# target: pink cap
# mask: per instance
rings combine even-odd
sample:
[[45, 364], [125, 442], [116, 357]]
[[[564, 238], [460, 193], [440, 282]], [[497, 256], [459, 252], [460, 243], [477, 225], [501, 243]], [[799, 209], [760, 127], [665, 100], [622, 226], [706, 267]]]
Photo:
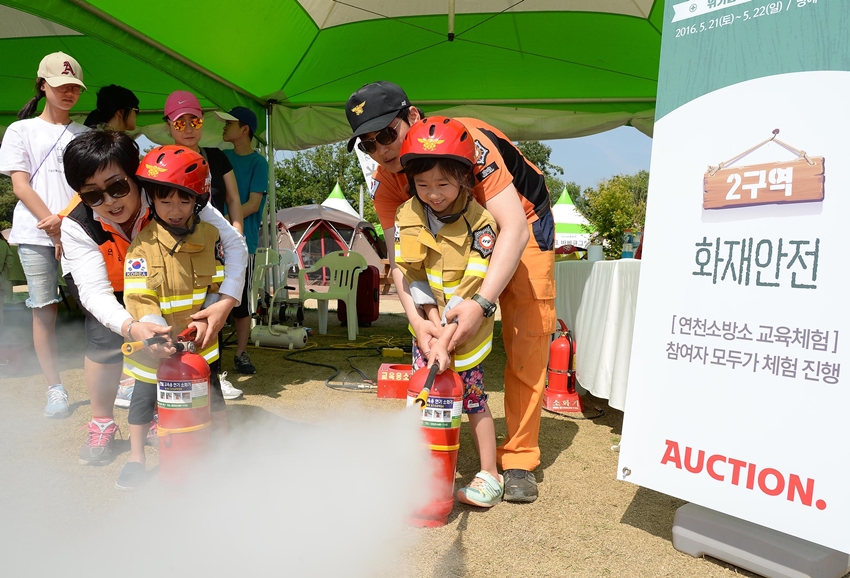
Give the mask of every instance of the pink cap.
[[164, 115], [170, 120], [175, 120], [185, 114], [191, 114], [199, 117], [203, 116], [199, 101], [195, 95], [187, 91], [175, 91], [168, 96], [165, 106]]

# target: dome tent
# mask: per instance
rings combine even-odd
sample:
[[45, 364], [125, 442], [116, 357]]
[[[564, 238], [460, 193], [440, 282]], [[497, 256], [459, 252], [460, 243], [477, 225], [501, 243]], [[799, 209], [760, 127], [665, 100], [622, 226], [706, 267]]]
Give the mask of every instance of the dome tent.
[[361, 254], [369, 265], [374, 265], [380, 270], [382, 266], [381, 260], [387, 257], [384, 243], [378, 237], [372, 224], [346, 212], [320, 205], [313, 204], [282, 209], [276, 213], [279, 249], [289, 249], [295, 251], [298, 257], [300, 267], [309, 267], [326, 254], [341, 250], [350, 250]]
[[555, 248], [568, 245], [584, 248], [589, 244], [590, 234], [585, 227], [590, 224], [576, 209], [568, 192], [566, 186], [552, 210], [555, 224]]

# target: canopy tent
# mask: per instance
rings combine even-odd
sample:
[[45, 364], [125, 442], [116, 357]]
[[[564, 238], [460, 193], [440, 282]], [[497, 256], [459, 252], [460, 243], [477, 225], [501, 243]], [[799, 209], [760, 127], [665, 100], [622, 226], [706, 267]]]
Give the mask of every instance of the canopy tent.
[[584, 248], [589, 244], [590, 234], [586, 228], [589, 224], [586, 218], [580, 214], [574, 205], [566, 187], [552, 209], [555, 225], [555, 248], [565, 245], [571, 245]]
[[[174, 89], [192, 89], [206, 107], [228, 108], [239, 104], [272, 111], [270, 136], [275, 148], [296, 150], [349, 137], [343, 108], [348, 96], [359, 86], [381, 78], [399, 83], [426, 113], [482, 118], [517, 140], [564, 138], [587, 135], [630, 123], [649, 135], [654, 116], [663, 0], [466, 0], [462, 2], [359, 0], [208, 0], [204, 3], [149, 0], [142, 6], [121, 0], [0, 0], [0, 125], [7, 125], [32, 93], [32, 80], [41, 56], [60, 49], [80, 60], [89, 89], [76, 108], [82, 112], [92, 109], [97, 88], [113, 82], [132, 89], [141, 99], [142, 124], [158, 124], [165, 97]], [[216, 35], [226, 22], [227, 36]]]
[[330, 194], [321, 204], [322, 206], [332, 208], [346, 213], [360, 220], [359, 212], [355, 211], [343, 194], [338, 182]]
[[283, 209], [276, 213], [278, 225], [278, 248], [294, 250], [299, 257], [299, 267], [309, 267], [326, 254], [341, 250], [351, 250], [363, 255], [367, 262], [381, 270], [381, 259], [387, 258], [384, 243], [378, 238], [373, 225], [345, 212], [320, 205], [313, 204]]

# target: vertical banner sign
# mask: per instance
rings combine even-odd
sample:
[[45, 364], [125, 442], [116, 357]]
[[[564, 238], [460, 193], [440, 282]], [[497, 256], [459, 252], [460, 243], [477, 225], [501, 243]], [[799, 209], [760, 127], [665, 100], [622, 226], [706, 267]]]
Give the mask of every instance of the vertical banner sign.
[[618, 476], [625, 480], [844, 552], [850, 552], [850, 446], [847, 441], [850, 406], [850, 242], [846, 238], [850, 199], [850, 0], [671, 0], [665, 8], [647, 223], [648, 243], [644, 250]]

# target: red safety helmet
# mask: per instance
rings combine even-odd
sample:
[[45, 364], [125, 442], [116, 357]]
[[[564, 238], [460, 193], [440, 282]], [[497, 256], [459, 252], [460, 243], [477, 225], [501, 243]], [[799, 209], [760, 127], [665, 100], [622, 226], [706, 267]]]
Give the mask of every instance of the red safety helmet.
[[412, 160], [420, 158], [448, 158], [456, 160], [471, 167], [476, 162], [476, 155], [474, 141], [463, 124], [456, 120], [445, 117], [428, 117], [411, 126], [404, 138], [400, 153], [400, 160], [403, 167]]
[[198, 211], [208, 203], [210, 196], [210, 184], [211, 180], [208, 164], [202, 155], [186, 147], [175, 145], [165, 145], [153, 149], [147, 153], [140, 163], [136, 175], [142, 181], [176, 188], [189, 193], [196, 197], [196, 207]]

